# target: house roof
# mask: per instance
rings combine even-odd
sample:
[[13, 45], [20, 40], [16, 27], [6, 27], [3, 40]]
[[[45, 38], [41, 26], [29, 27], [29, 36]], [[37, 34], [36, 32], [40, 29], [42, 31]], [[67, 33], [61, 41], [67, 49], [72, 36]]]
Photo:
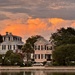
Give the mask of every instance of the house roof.
[[50, 44], [48, 40], [47, 42], [47, 40], [43, 38], [41, 38], [37, 39], [37, 40], [34, 44], [34, 45], [43, 44]]

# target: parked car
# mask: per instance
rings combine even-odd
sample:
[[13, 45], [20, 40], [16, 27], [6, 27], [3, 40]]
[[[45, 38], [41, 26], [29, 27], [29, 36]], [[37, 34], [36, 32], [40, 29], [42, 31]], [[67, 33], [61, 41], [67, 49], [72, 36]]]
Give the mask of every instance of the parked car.
[[34, 63], [33, 66], [43, 66], [43, 63]]

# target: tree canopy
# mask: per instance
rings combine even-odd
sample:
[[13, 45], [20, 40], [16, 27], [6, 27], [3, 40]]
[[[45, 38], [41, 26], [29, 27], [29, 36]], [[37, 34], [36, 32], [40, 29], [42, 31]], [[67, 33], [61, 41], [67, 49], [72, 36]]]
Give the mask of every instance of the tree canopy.
[[10, 51], [7, 51], [4, 57], [2, 64], [5, 65], [19, 65], [23, 64], [23, 60], [22, 56], [18, 53], [14, 53], [12, 50], [8, 50]]
[[72, 62], [70, 61], [75, 61], [75, 44], [68, 44], [66, 45], [62, 45], [56, 48], [53, 52], [53, 59], [60, 65], [68, 65]]
[[26, 41], [26, 43], [30, 43], [32, 47], [34, 47], [34, 43], [38, 40], [36, 39], [43, 37], [39, 35], [37, 35], [29, 37]]
[[63, 44], [75, 44], [75, 29], [74, 29], [70, 27], [66, 28], [68, 29], [62, 28], [57, 30], [57, 32], [52, 34], [51, 37], [52, 40], [53, 38], [53, 44], [54, 42], [55, 46], [59, 46]]
[[36, 39], [43, 37], [39, 35], [35, 35], [37, 36], [32, 36], [27, 39], [26, 42], [22, 48], [22, 51], [28, 53], [33, 53], [34, 51], [34, 43], [38, 40]]
[[52, 56], [53, 56], [53, 60], [60, 65], [67, 65], [70, 63], [68, 62], [75, 61], [75, 29], [74, 29], [70, 27], [66, 28], [67, 29], [64, 28], [58, 29], [56, 33], [53, 33], [51, 37], [52, 41], [54, 44], [54, 50]]
[[27, 39], [26, 42], [22, 48], [22, 51], [26, 53], [25, 54], [28, 62], [28, 60], [29, 60], [31, 56], [29, 55], [32, 53], [34, 53], [34, 43], [38, 40], [36, 39], [43, 37], [39, 35], [35, 35], [37, 36], [32, 36]]
[[33, 53], [33, 48], [31, 44], [30, 43], [26, 43], [22, 48], [22, 51], [26, 53]]

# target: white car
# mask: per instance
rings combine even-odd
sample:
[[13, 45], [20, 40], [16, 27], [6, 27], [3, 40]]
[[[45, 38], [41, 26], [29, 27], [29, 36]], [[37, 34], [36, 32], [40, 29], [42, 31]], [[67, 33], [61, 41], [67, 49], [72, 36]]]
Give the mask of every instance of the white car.
[[33, 64], [33, 66], [43, 66], [43, 64], [41, 63], [37, 63]]

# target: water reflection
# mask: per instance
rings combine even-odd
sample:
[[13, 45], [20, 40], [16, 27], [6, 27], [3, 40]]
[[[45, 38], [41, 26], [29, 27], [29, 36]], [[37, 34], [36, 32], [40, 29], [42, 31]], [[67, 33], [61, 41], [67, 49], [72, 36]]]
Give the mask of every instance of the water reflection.
[[47, 71], [43, 70], [38, 70], [26, 71], [21, 70], [15, 71], [16, 70], [9, 71], [11, 70], [6, 70], [2, 71], [1, 69], [0, 74], [1, 75], [75, 75], [75, 71], [73, 72], [54, 72], [47, 70], [49, 71], [45, 70]]

